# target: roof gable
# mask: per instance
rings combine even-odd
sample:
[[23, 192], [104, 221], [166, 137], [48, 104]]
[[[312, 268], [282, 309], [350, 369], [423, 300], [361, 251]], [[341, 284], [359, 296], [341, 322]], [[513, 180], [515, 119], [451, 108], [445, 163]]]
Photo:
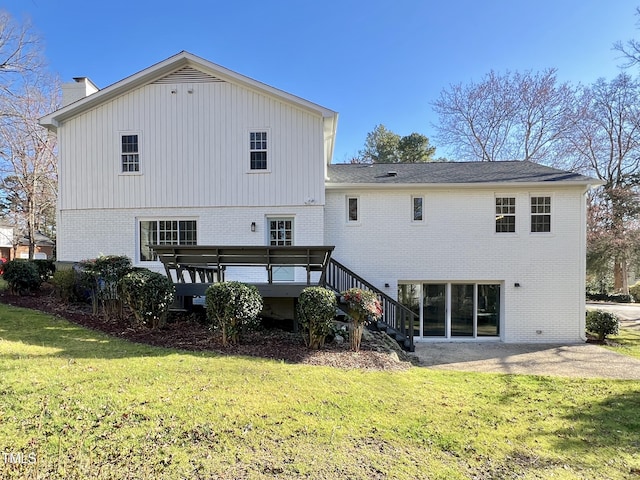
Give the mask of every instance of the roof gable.
[[338, 114], [334, 111], [265, 84], [194, 55], [184, 51], [162, 61], [92, 94], [40, 118], [39, 123], [52, 131], [56, 131], [63, 122], [144, 85], [158, 83], [177, 83], [228, 82], [236, 84], [322, 117], [324, 125], [323, 131], [325, 144], [325, 162], [330, 164], [333, 154], [337, 125]]
[[82, 99], [41, 118], [40, 123], [45, 126], [55, 128], [60, 123], [67, 119], [75, 116], [143, 85], [157, 83], [167, 83], [171, 81], [186, 82], [195, 82], [222, 81], [231, 82], [273, 97], [301, 108], [320, 114], [324, 117], [337, 117], [337, 113], [319, 105], [283, 91], [267, 85], [196, 56], [188, 52], [184, 51], [165, 60], [147, 68]]

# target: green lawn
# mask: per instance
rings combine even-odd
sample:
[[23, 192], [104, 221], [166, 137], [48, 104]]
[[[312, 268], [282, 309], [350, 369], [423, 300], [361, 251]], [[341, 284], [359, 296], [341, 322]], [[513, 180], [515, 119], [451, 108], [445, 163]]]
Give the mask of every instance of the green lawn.
[[607, 347], [608, 349], [630, 356], [640, 359], [640, 330], [621, 329], [618, 335], [607, 337], [613, 342], [617, 343], [618, 345], [614, 347]]
[[0, 478], [65, 479], [110, 478], [161, 479], [193, 478], [420, 479], [496, 479], [500, 478], [625, 479], [640, 473], [640, 386], [638, 382], [442, 372], [417, 367], [401, 373], [351, 371], [289, 364], [273, 361], [162, 349], [124, 342], [36, 312], [0, 305]]

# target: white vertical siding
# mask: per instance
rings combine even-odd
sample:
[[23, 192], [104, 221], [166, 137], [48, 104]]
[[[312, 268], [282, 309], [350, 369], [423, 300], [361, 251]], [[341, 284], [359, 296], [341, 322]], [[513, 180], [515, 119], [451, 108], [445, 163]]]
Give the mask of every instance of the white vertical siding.
[[[116, 208], [266, 205], [302, 205], [307, 198], [323, 199], [323, 132], [321, 116], [231, 83], [216, 82], [172, 85], [154, 84], [141, 87], [66, 122], [59, 130], [60, 145], [64, 152], [60, 168], [60, 209]], [[248, 133], [251, 128], [269, 130], [268, 173], [249, 173]], [[139, 133], [141, 174], [120, 174], [120, 135], [124, 132]]]

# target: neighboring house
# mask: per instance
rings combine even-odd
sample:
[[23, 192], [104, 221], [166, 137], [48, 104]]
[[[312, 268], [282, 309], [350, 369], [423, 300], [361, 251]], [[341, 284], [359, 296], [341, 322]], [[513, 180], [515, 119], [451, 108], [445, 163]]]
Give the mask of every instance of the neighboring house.
[[8, 260], [12, 258], [13, 245], [14, 237], [13, 232], [13, 228], [10, 224], [0, 223], [0, 258]]
[[[65, 87], [66, 106], [42, 118], [41, 123], [57, 134], [60, 149], [57, 259], [71, 262], [107, 254], [128, 255], [136, 265], [162, 270], [149, 244], [206, 245], [260, 245], [335, 246], [333, 257], [394, 299], [398, 298], [419, 316], [415, 338], [429, 340], [487, 340], [511, 342], [577, 342], [584, 339], [585, 231], [585, 194], [594, 179], [526, 162], [444, 163], [409, 165], [331, 165], [338, 116], [335, 112], [243, 76], [183, 51], [100, 91], [85, 77]], [[282, 280], [302, 280], [304, 273], [284, 267], [272, 275]], [[244, 271], [246, 279], [258, 281], [259, 271]]]
[[[52, 259], [55, 246], [55, 243], [48, 237], [40, 232], [35, 232], [34, 259]], [[15, 248], [15, 258], [20, 258], [25, 259], [29, 258], [29, 236], [25, 236], [20, 238], [16, 247]]]

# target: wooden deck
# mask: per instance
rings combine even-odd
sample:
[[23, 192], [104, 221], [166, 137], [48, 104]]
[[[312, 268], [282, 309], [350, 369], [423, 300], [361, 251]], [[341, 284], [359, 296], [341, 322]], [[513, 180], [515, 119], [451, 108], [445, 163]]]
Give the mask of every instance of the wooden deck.
[[[331, 257], [334, 246], [188, 246], [152, 245], [153, 249], [163, 264], [168, 277], [174, 281], [177, 297], [203, 296], [207, 288], [213, 283], [225, 281], [225, 275], [228, 267], [264, 267], [266, 271], [266, 282], [247, 282], [255, 285], [263, 297], [297, 297], [304, 288], [311, 285], [325, 285], [327, 266]], [[302, 268], [306, 273], [306, 282], [274, 281], [274, 267], [291, 267]], [[315, 271], [319, 273], [318, 280], [312, 281], [312, 275]]]

